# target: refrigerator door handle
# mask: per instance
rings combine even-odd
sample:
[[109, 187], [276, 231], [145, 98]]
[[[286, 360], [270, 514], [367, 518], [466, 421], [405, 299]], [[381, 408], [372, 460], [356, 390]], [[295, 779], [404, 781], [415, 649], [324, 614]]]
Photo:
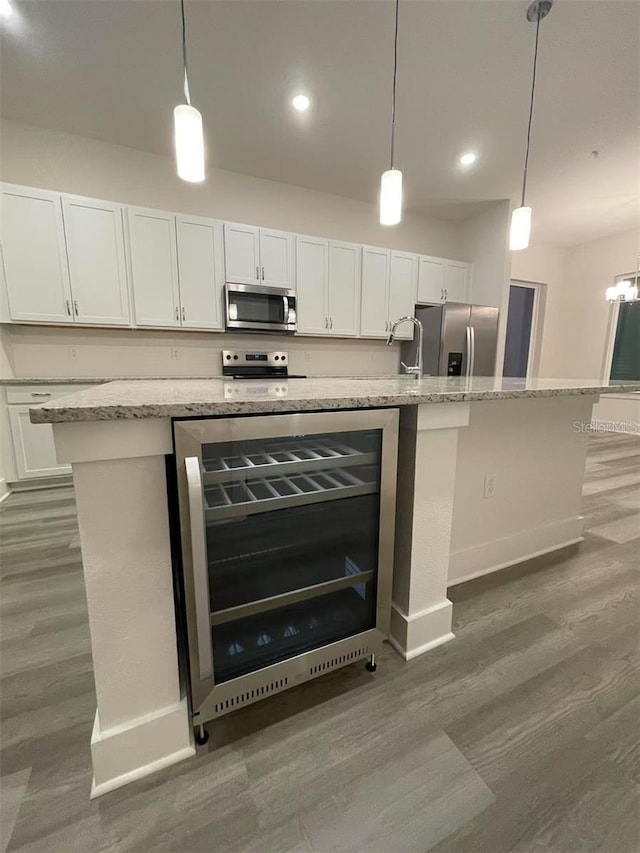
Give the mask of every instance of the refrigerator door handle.
[[470, 326], [471, 338], [471, 365], [470, 376], [475, 376], [475, 356], [476, 352], [475, 347], [475, 326]]
[[196, 617], [196, 633], [199, 676], [201, 680], [213, 678], [212, 644], [210, 618], [210, 606], [207, 563], [207, 550], [203, 503], [203, 494], [200, 461], [198, 457], [187, 457], [185, 463], [188, 492], [189, 522], [190, 526], [194, 593]]
[[466, 326], [466, 365], [465, 376], [467, 377], [471, 376], [472, 364], [472, 330], [470, 326]]

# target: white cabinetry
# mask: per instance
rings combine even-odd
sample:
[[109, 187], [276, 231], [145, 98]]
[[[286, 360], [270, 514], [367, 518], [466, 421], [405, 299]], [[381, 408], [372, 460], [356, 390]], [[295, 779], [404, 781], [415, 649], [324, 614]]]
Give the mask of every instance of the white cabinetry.
[[111, 203], [88, 199], [63, 196], [62, 200], [67, 253], [73, 301], [73, 316], [77, 323], [99, 325], [128, 325], [130, 321], [125, 255], [122, 208]]
[[[414, 316], [415, 311], [417, 280], [417, 256], [409, 253], [392, 252], [390, 269], [389, 306], [389, 321], [391, 327], [399, 317]], [[399, 339], [412, 340], [414, 328], [411, 323], [404, 323], [398, 329], [395, 337]]]
[[9, 419], [18, 479], [42, 478], [70, 474], [72, 466], [58, 463], [53, 438], [53, 428], [51, 424], [32, 424], [29, 417], [29, 408], [33, 406], [75, 391], [84, 390], [88, 386], [82, 385], [66, 386], [37, 386], [7, 386], [5, 390], [8, 407]]
[[293, 234], [230, 223], [224, 223], [225, 277], [227, 282], [243, 284], [260, 284], [291, 289], [295, 287], [295, 238]]
[[222, 301], [224, 278], [222, 236], [222, 224], [214, 220], [179, 215], [176, 220], [180, 302], [181, 306], [180, 316], [182, 328], [220, 330], [224, 328]]
[[471, 276], [472, 264], [427, 256], [419, 256], [419, 267], [417, 297], [418, 303], [438, 303], [447, 301], [458, 302], [471, 302]]
[[180, 316], [175, 219], [174, 214], [129, 207], [127, 214], [131, 271], [136, 326], [177, 327], [181, 325]]
[[358, 335], [361, 246], [309, 237], [298, 237], [296, 243], [296, 265], [298, 332], [304, 334], [324, 335], [345, 337]]
[[329, 241], [328, 313], [329, 317], [329, 333], [335, 336], [357, 336], [359, 329], [359, 318], [361, 269], [361, 259], [362, 251], [361, 246], [343, 242]]
[[39, 190], [3, 185], [0, 217], [0, 233], [10, 318], [15, 321], [55, 323], [73, 323], [72, 300], [65, 246], [61, 201], [59, 194]]
[[[365, 337], [386, 337], [395, 321], [403, 316], [412, 316], [414, 312], [416, 289], [417, 259], [415, 255], [366, 246], [363, 250], [362, 266], [361, 335]], [[413, 335], [412, 325], [408, 324], [400, 327], [397, 338], [402, 339], [411, 339]]]

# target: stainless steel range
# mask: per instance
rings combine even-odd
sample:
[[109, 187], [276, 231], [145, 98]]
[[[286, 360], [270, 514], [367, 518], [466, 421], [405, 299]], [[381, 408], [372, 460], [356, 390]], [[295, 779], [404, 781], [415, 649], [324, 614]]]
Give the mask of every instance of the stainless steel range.
[[222, 371], [223, 377], [238, 379], [261, 379], [272, 378], [293, 379], [306, 378], [306, 376], [288, 373], [289, 356], [286, 351], [250, 351], [222, 350]]

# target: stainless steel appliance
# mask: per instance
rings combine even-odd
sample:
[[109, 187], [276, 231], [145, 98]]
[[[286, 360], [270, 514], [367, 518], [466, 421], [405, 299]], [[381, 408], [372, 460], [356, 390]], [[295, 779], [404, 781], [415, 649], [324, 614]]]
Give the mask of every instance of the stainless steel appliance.
[[223, 377], [237, 379], [266, 379], [273, 378], [292, 379], [307, 378], [303, 375], [293, 374], [288, 373], [289, 358], [287, 351], [271, 351], [273, 352], [222, 350], [222, 371]]
[[[195, 726], [362, 658], [371, 670], [389, 628], [394, 535], [398, 421], [397, 408], [356, 412], [312, 413], [175, 421], [174, 428], [192, 715]], [[198, 738], [204, 743], [206, 732], [201, 727]]]
[[[445, 303], [441, 305], [416, 306], [415, 316], [422, 324], [424, 330], [422, 352], [423, 375], [444, 376], [494, 376], [498, 327], [498, 309], [493, 307], [455, 303]], [[417, 342], [407, 342], [402, 345], [402, 360], [408, 364], [417, 364], [419, 360], [416, 355]]]
[[268, 331], [282, 333], [294, 333], [297, 327], [295, 291], [262, 285], [247, 285], [227, 283], [225, 289], [226, 325], [227, 329], [250, 331]]

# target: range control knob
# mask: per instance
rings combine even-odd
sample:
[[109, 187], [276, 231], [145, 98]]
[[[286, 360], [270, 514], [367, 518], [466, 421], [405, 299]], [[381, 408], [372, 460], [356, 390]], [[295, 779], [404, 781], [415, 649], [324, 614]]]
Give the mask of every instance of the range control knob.
[[280, 357], [279, 355], [275, 355], [274, 358], [275, 361], [277, 361], [281, 358]]
[[229, 354], [226, 355], [226, 360], [231, 360], [231, 355]]
[[235, 360], [238, 360], [238, 356], [237, 354], [233, 356], [234, 361]]

